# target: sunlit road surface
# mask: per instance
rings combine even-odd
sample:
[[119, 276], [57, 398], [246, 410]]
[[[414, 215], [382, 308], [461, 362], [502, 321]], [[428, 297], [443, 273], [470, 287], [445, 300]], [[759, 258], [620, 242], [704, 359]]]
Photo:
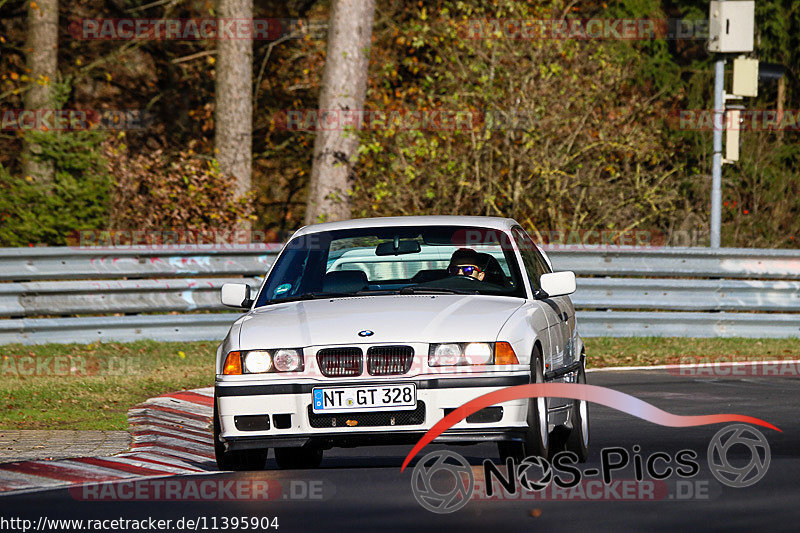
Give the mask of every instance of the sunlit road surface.
[[[673, 456], [684, 448], [697, 453], [700, 471], [676, 493], [675, 482], [668, 482], [670, 494], [660, 494], [658, 500], [626, 501], [625, 490], [593, 491], [560, 501], [544, 501], [527, 498], [502, 501], [471, 499], [463, 508], [448, 514], [436, 514], [420, 507], [411, 490], [412, 468], [401, 473], [400, 466], [411, 446], [328, 450], [320, 470], [278, 471], [271, 457], [264, 472], [249, 473], [202, 474], [167, 478], [180, 481], [191, 501], [153, 501], [145, 494], [139, 502], [126, 493], [81, 491], [75, 488], [0, 497], [0, 517], [30, 519], [35, 526], [41, 518], [171, 520], [171, 528], [183, 518], [183, 530], [244, 530], [244, 521], [259, 520], [259, 529], [277, 517], [278, 531], [480, 531], [499, 532], [547, 530], [680, 531], [796, 531], [800, 520], [800, 416], [800, 377], [683, 377], [663, 371], [589, 373], [589, 383], [621, 390], [675, 414], [737, 413], [759, 417], [778, 426], [784, 433], [759, 428], [770, 444], [771, 462], [765, 476], [751, 487], [731, 488], [716, 481], [705, 460], [711, 439], [725, 424], [682, 429], [662, 427], [601, 406], [590, 406], [592, 451], [588, 462], [581, 469], [601, 469], [601, 448], [622, 447], [631, 452], [637, 444], [644, 462], [655, 451]], [[249, 501], [230, 498], [207, 501], [186, 488], [206, 480], [219, 483], [233, 481], [228, 490], [255, 488], [257, 494], [269, 493], [270, 500]], [[483, 478], [483, 458], [498, 458], [494, 444], [486, 444], [448, 448], [464, 456], [472, 465], [476, 478]], [[731, 462], [737, 466], [750, 458], [747, 447], [731, 448]], [[633, 480], [633, 466], [613, 472], [614, 479]], [[427, 447], [420, 456], [444, 446], [433, 445]], [[191, 528], [185, 526], [188, 519], [196, 521]]]

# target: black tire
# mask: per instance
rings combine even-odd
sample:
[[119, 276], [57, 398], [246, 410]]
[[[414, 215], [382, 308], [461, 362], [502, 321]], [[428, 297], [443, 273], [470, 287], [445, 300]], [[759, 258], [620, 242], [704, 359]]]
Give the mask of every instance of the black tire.
[[498, 442], [498, 450], [501, 463], [506, 464], [508, 458], [512, 458], [515, 464], [518, 464], [526, 457], [524, 444], [520, 442]]
[[220, 439], [220, 425], [218, 412], [215, 397], [213, 415], [213, 433], [215, 456], [218, 469], [222, 471], [241, 471], [260, 470], [264, 469], [268, 454], [269, 449], [258, 449], [248, 450], [226, 451], [224, 444]]
[[[529, 456], [547, 457], [550, 444], [550, 437], [548, 427], [548, 398], [529, 398], [527, 417], [528, 427], [525, 434], [524, 443], [510, 442], [503, 442], [497, 443], [501, 461], [505, 462], [506, 458], [511, 457], [518, 462]], [[544, 366], [542, 354], [537, 346], [532, 356], [531, 369], [531, 383], [544, 383]]]
[[[574, 452], [578, 457], [580, 462], [586, 462], [589, 454], [589, 426], [588, 403], [582, 400], [574, 400], [570, 415], [571, 429], [566, 439], [565, 447], [567, 451]], [[585, 360], [578, 371], [576, 382], [580, 384], [586, 384]]]
[[323, 452], [322, 448], [311, 445], [300, 447], [274, 448], [277, 466], [282, 469], [312, 469], [320, 466], [323, 456]]
[[[548, 456], [549, 444], [548, 413], [548, 399], [543, 397], [529, 398], [527, 419], [528, 423], [528, 428], [525, 438], [525, 450], [526, 456], [537, 456], [546, 458]], [[544, 366], [543, 357], [538, 346], [534, 351], [531, 366], [531, 383], [544, 383]]]

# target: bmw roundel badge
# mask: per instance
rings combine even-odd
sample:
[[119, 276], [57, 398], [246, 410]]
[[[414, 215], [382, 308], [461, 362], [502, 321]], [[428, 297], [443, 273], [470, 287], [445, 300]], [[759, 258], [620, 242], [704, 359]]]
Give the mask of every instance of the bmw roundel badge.
[[368, 337], [373, 335], [374, 333], [373, 331], [369, 330], [364, 330], [359, 332], [358, 331], [358, 336], [363, 337]]

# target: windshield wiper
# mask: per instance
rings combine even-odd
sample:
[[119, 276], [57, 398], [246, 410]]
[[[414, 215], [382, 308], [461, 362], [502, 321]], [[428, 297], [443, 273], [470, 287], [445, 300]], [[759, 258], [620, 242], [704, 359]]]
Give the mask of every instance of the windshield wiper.
[[399, 290], [399, 294], [454, 294], [465, 295], [478, 294], [478, 291], [472, 291], [448, 288], [447, 288], [412, 286], [406, 287]]
[[399, 293], [398, 289], [370, 289], [366, 290], [361, 290], [351, 294], [357, 296], [380, 295], [386, 295], [397, 294]]
[[332, 298], [339, 297], [352, 296], [352, 293], [327, 293], [311, 292], [296, 296], [285, 298], [276, 298], [265, 301], [265, 305], [310, 300]]
[[267, 305], [319, 299], [338, 298], [343, 298], [356, 296], [383, 295], [399, 294], [403, 295], [414, 294], [452, 294], [467, 295], [478, 294], [478, 291], [471, 291], [447, 288], [440, 288], [413, 286], [410, 286], [399, 289], [384, 289], [364, 290], [353, 292], [340, 293], [326, 292], [316, 292], [306, 293], [302, 295], [285, 298], [276, 298], [265, 301], [263, 305]]

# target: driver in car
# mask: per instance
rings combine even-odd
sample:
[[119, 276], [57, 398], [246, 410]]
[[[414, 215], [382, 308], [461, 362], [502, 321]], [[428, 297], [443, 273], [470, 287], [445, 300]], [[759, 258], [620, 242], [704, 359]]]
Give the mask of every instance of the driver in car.
[[505, 276], [499, 263], [496, 258], [487, 253], [479, 253], [472, 249], [464, 248], [460, 248], [452, 254], [448, 270], [448, 274], [455, 276], [463, 276], [499, 285], [505, 285]]

